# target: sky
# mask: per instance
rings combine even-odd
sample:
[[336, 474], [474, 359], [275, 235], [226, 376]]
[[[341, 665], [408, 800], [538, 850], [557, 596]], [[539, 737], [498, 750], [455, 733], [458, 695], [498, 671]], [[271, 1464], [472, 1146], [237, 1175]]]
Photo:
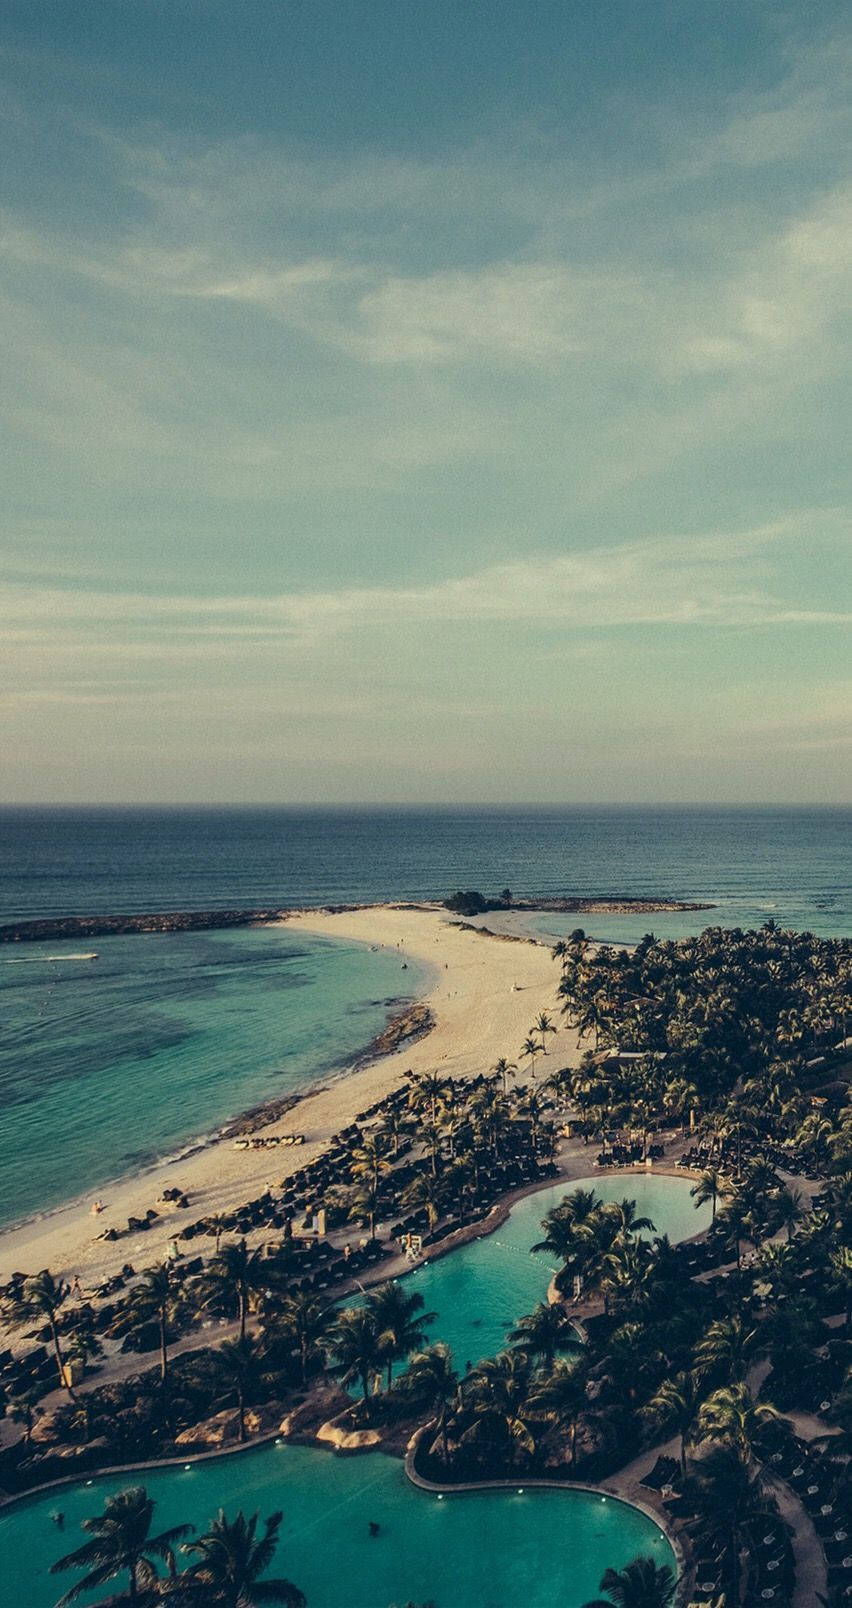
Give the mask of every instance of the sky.
[[641, 802], [842, 802], [850, 797], [849, 295], [851, 26], [844, 4], [774, 0], [335, 0], [76, 0], [6, 0], [0, 25], [0, 301], [5, 351], [1, 392], [0, 796], [7, 802]]

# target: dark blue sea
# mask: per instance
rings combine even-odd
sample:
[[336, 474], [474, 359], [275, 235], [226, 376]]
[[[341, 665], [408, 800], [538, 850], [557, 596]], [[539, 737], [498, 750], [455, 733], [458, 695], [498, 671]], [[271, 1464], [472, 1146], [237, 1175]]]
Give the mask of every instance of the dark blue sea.
[[299, 905], [442, 896], [459, 886], [495, 890], [507, 885], [520, 893], [681, 897], [710, 900], [750, 921], [773, 913], [782, 921], [824, 932], [850, 931], [850, 812], [847, 808], [555, 808], [336, 809], [270, 808], [0, 809], [0, 921], [37, 915], [110, 913], [272, 904]]
[[[0, 810], [0, 922], [39, 916], [339, 903], [442, 897], [459, 886], [531, 894], [684, 898], [714, 903], [707, 913], [532, 918], [532, 929], [548, 935], [582, 924], [593, 936], [629, 942], [649, 929], [674, 938], [712, 924], [752, 926], [768, 919], [828, 936], [852, 934], [849, 864], [850, 813], [839, 809], [532, 808], [528, 809], [14, 809]], [[400, 972], [398, 956], [288, 933], [286, 928], [107, 938], [74, 943], [0, 947], [0, 1224], [49, 1208], [185, 1145], [256, 1102], [304, 1088], [353, 1057], [385, 1023], [394, 1001], [427, 988], [426, 972]], [[54, 961], [51, 956], [93, 948], [98, 962]]]

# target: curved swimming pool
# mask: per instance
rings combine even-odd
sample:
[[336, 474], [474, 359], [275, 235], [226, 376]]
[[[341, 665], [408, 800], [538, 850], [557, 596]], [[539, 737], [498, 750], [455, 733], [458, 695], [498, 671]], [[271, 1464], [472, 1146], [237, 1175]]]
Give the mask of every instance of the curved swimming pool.
[[[455, 1493], [440, 1497], [412, 1487], [398, 1461], [379, 1454], [346, 1460], [318, 1449], [274, 1444], [249, 1453], [196, 1465], [189, 1471], [166, 1469], [79, 1485], [29, 1502], [0, 1516], [0, 1565], [8, 1608], [50, 1608], [75, 1577], [48, 1575], [50, 1561], [82, 1542], [81, 1518], [100, 1512], [105, 1496], [134, 1482], [144, 1484], [156, 1502], [155, 1529], [186, 1521], [204, 1529], [221, 1502], [228, 1512], [283, 1509], [284, 1520], [273, 1572], [293, 1579], [306, 1594], [309, 1608], [388, 1608], [395, 1604], [434, 1602], [436, 1608], [579, 1608], [596, 1593], [604, 1567], [622, 1567], [640, 1552], [675, 1568], [673, 1550], [657, 1525], [639, 1510], [593, 1493], [551, 1490]], [[61, 1535], [49, 1514], [60, 1507], [66, 1519]], [[378, 1536], [370, 1535], [371, 1522], [379, 1526]]]
[[428, 1331], [430, 1340], [447, 1342], [459, 1370], [501, 1350], [518, 1319], [544, 1300], [557, 1263], [546, 1253], [530, 1254], [531, 1247], [542, 1237], [541, 1222], [545, 1214], [576, 1189], [593, 1189], [601, 1201], [635, 1200], [638, 1215], [652, 1219], [655, 1235], [667, 1234], [673, 1243], [702, 1232], [711, 1226], [711, 1206], [696, 1207], [690, 1196], [691, 1179], [659, 1174], [623, 1172], [557, 1183], [524, 1198], [513, 1207], [505, 1224], [488, 1236], [471, 1242], [433, 1263], [422, 1265], [406, 1276], [406, 1284], [423, 1294], [426, 1311], [435, 1311], [437, 1318]]

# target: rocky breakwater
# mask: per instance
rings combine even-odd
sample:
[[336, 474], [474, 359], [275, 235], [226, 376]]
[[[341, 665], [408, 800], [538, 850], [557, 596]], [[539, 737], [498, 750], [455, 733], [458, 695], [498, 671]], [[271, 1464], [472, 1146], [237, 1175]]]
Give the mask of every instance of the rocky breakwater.
[[283, 908], [239, 910], [183, 911], [123, 915], [75, 916], [32, 919], [0, 925], [0, 943], [19, 943], [157, 933], [165, 934], [257, 925], [282, 920], [289, 912]]

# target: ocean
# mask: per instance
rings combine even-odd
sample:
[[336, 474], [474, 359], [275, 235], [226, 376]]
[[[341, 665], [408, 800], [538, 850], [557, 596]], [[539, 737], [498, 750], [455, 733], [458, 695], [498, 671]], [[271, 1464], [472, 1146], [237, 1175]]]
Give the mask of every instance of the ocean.
[[[135, 809], [12, 809], [0, 810], [0, 922], [39, 916], [359, 902], [443, 897], [458, 886], [519, 893], [704, 899], [718, 908], [700, 914], [532, 917], [531, 928], [546, 937], [582, 924], [593, 936], [629, 942], [648, 929], [673, 938], [713, 924], [750, 926], [769, 919], [826, 935], [852, 935], [852, 902], [848, 875], [849, 812], [838, 809]], [[295, 935], [284, 928], [105, 938], [82, 942], [0, 947], [0, 1225], [43, 1211], [194, 1142], [249, 1106], [314, 1084], [353, 1058], [384, 1025], [396, 1001], [425, 991], [430, 977], [412, 966], [404, 975], [394, 954]], [[54, 962], [48, 956], [95, 948], [98, 962]]]

